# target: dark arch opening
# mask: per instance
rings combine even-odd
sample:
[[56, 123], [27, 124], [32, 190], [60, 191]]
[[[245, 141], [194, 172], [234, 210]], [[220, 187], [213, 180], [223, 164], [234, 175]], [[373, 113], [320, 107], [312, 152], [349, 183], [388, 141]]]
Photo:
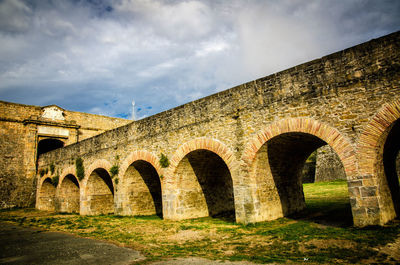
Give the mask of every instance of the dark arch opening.
[[103, 214], [107, 214], [114, 213], [114, 193], [113, 184], [110, 175], [105, 169], [99, 168], [94, 170], [89, 177], [87, 184], [87, 193], [89, 204], [89, 214], [96, 215]]
[[139, 160], [132, 163], [127, 170], [124, 176], [125, 195], [127, 196], [126, 201], [123, 206], [123, 214], [128, 215], [151, 215], [155, 214], [162, 217], [162, 205], [161, 184], [159, 176], [155, 168], [150, 163], [143, 160]]
[[232, 176], [229, 169], [221, 157], [210, 151], [201, 149], [191, 152], [184, 157], [179, 164], [177, 170], [177, 174], [180, 180], [180, 202], [187, 212], [194, 217], [210, 216], [231, 221], [235, 221], [235, 209]]
[[385, 142], [383, 152], [383, 160], [384, 170], [393, 202], [394, 207], [396, 214], [399, 219], [400, 216], [400, 198], [399, 177], [398, 173], [399, 169], [398, 167], [400, 163], [399, 161], [400, 159], [399, 153], [400, 147], [400, 119], [395, 122], [390, 130]]
[[79, 183], [75, 176], [72, 175], [72, 174], [68, 174], [63, 180], [60, 186], [59, 203], [60, 203], [59, 207], [59, 211], [61, 212], [72, 213], [79, 213], [80, 209], [80, 190]]
[[51, 211], [55, 211], [55, 199], [56, 189], [52, 183], [51, 179], [50, 178], [46, 178], [43, 182], [42, 184], [39, 192], [38, 207], [39, 210]]
[[282, 204], [282, 208], [284, 216], [303, 210], [305, 207], [305, 203], [302, 185], [302, 172], [306, 159], [318, 148], [326, 144], [325, 142], [318, 138], [309, 134], [299, 133], [286, 133], [273, 138], [267, 142], [268, 156], [272, 175], [277, 186], [278, 191]]
[[56, 139], [52, 139], [48, 138], [50, 139], [45, 139], [41, 140], [38, 142], [37, 157], [38, 157], [42, 154], [60, 148], [64, 146], [64, 142], [60, 140]]
[[256, 173], [257, 183], [260, 187], [260, 201], [262, 203], [268, 219], [273, 219], [282, 216], [289, 216], [296, 219], [309, 219], [315, 222], [338, 226], [347, 226], [352, 225], [352, 217], [346, 184], [343, 180], [341, 184], [345, 189], [346, 195], [342, 202], [336, 200], [336, 198], [330, 200], [321, 197], [316, 200], [312, 200], [304, 194], [303, 185], [303, 170], [307, 159], [317, 149], [327, 144], [326, 142], [311, 134], [296, 132], [282, 134], [274, 137], [265, 143], [260, 149], [257, 155], [256, 164]]

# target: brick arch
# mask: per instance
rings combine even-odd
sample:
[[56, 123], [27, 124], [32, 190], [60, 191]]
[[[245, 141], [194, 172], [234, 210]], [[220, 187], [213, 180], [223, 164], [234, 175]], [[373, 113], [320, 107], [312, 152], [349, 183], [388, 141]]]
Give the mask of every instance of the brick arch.
[[353, 178], [357, 172], [357, 167], [355, 153], [350, 141], [343, 136], [338, 130], [324, 123], [308, 118], [290, 118], [271, 123], [265, 128], [251, 139], [244, 149], [243, 160], [250, 168], [255, 158], [257, 153], [266, 142], [274, 137], [285, 133], [296, 132], [309, 134], [318, 137], [332, 147], [339, 157], [343, 165], [348, 179]]
[[76, 173], [76, 169], [75, 166], [71, 166], [66, 168], [62, 171], [62, 172], [60, 176], [59, 183], [59, 184], [62, 183], [62, 182], [67, 175], [73, 175], [76, 179], [78, 182], [80, 186], [81, 184], [81, 183], [77, 177]]
[[383, 105], [364, 128], [360, 136], [357, 147], [357, 153], [359, 154], [360, 164], [360, 170], [362, 174], [376, 174], [375, 170], [376, 170], [375, 166], [377, 158], [378, 150], [390, 128], [393, 123], [400, 118], [400, 100], [398, 99], [390, 103]]
[[[76, 175], [76, 170], [74, 166], [69, 167], [64, 169], [59, 180], [59, 184], [57, 190], [58, 203], [57, 210], [61, 212], [75, 213], [79, 213], [80, 207], [80, 199], [81, 183]], [[71, 176], [75, 179], [64, 179], [68, 176]]]
[[[360, 166], [360, 174], [359, 179], [363, 181], [356, 188], [358, 189], [369, 190], [369, 194], [365, 194], [359, 198], [357, 206], [365, 212], [366, 217], [360, 218], [359, 223], [364, 225], [366, 219], [368, 223], [379, 224], [383, 224], [399, 216], [400, 216], [400, 204], [399, 184], [396, 175], [386, 175], [384, 160], [384, 149], [392, 128], [400, 118], [400, 98], [393, 101], [382, 106], [364, 127], [360, 136], [357, 147], [357, 153]], [[372, 200], [375, 200], [374, 206], [370, 206]], [[368, 204], [368, 209], [364, 206]]]
[[[56, 188], [51, 184], [52, 178], [51, 180], [50, 174], [46, 174], [40, 179], [37, 192], [36, 207], [37, 209], [42, 210], [51, 211], [55, 211]], [[50, 183], [46, 184], [48, 187], [46, 191], [43, 191], [44, 187], [44, 185], [43, 185], [46, 180], [50, 180]]]
[[116, 213], [123, 215], [149, 215], [156, 214], [162, 217], [162, 192], [163, 188], [162, 173], [163, 171], [159, 164], [157, 156], [150, 152], [145, 150], [138, 150], [129, 154], [121, 164], [118, 176], [119, 180], [119, 187], [116, 192]]
[[[239, 199], [234, 197], [241, 191], [237, 191], [239, 181], [238, 176], [238, 163], [235, 163], [235, 158], [233, 152], [225, 145], [216, 139], [206, 138], [197, 138], [180, 145], [170, 160], [170, 164], [164, 180], [165, 186], [163, 194], [163, 210], [164, 218], [168, 219], [177, 220], [216, 215], [227, 211], [234, 219], [237, 212], [235, 205]], [[205, 163], [210, 163], [214, 164], [212, 171], [222, 178], [212, 178], [208, 169], [201, 166], [202, 161]], [[193, 159], [194, 166], [188, 159]], [[184, 171], [179, 173], [179, 169]], [[190, 158], [191, 154], [195, 155]]]
[[122, 162], [120, 168], [118, 176], [122, 179], [126, 171], [132, 163], [136, 161], [141, 160], [145, 161], [149, 163], [154, 167], [160, 177], [162, 174], [162, 169], [159, 164], [158, 159], [154, 154], [148, 151], [144, 150], [137, 150], [139, 151], [135, 151], [128, 155], [128, 157]]
[[185, 143], [178, 148], [170, 160], [169, 172], [171, 176], [174, 174], [181, 160], [188, 154], [193, 151], [202, 149], [207, 150], [213, 152], [219, 156], [225, 163], [229, 169], [231, 173], [234, 172], [237, 167], [237, 165], [234, 160], [234, 155], [232, 151], [225, 145], [218, 140], [210, 138], [197, 138]]
[[98, 168], [102, 168], [109, 172], [109, 170], [112, 166], [110, 162], [104, 159], [100, 159], [96, 160], [92, 163], [89, 166], [87, 170], [85, 170], [85, 178], [88, 178], [94, 170]]
[[109, 170], [112, 166], [110, 162], [104, 159], [98, 159], [89, 165], [87, 169], [85, 169], [85, 176], [83, 180], [79, 183], [82, 183], [82, 188], [83, 196], [86, 196], [87, 186], [87, 185], [89, 178], [93, 172], [95, 170], [100, 168], [100, 169], [105, 169], [110, 176]]
[[290, 118], [273, 122], [266, 127], [252, 138], [245, 147], [242, 158], [245, 165], [254, 203], [253, 221], [260, 221], [273, 220], [302, 210], [306, 207], [301, 178], [302, 167], [305, 161], [312, 151], [326, 143], [332, 147], [340, 158], [345, 169], [348, 181], [355, 177], [356, 173], [356, 160], [354, 150], [352, 146], [348, 140], [340, 134], [338, 130], [328, 125], [309, 118]]
[[[85, 177], [82, 182], [81, 193], [81, 198], [80, 213], [84, 215], [88, 215], [107, 214], [113, 212], [114, 196], [115, 187], [110, 177], [111, 182], [107, 184], [106, 182], [97, 182], [98, 183], [102, 183], [98, 188], [100, 187], [100, 190], [97, 189], [96, 192], [101, 192], [101, 196], [105, 198], [103, 202], [99, 202], [101, 199], [90, 191], [92, 189], [89, 185], [89, 181], [91, 176], [96, 169], [101, 169], [107, 172], [108, 176], [110, 176], [109, 170], [112, 166], [111, 163], [104, 159], [99, 159], [91, 163], [85, 171]], [[108, 193], [109, 189], [110, 189], [111, 194]]]
[[43, 184], [43, 183], [46, 179], [50, 179], [51, 182], [52, 180], [51, 176], [48, 172], [48, 174], [46, 174], [42, 177], [41, 178], [39, 182], [39, 190], [40, 190]]

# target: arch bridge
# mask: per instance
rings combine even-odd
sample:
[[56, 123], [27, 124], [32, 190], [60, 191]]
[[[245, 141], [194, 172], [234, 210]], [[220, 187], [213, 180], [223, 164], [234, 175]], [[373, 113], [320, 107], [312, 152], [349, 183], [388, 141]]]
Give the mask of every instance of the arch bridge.
[[301, 182], [301, 171], [308, 156], [319, 147], [327, 144], [336, 152], [345, 170], [354, 223], [358, 226], [382, 224], [400, 216], [400, 195], [396, 164], [400, 146], [400, 32], [391, 34], [257, 80], [230, 89], [106, 132], [86, 140], [40, 155], [39, 163], [36, 208], [89, 215], [112, 213], [124, 215], [141, 215], [156, 214], [172, 220], [229, 214], [238, 222], [249, 223], [275, 219], [302, 210], [305, 206]]

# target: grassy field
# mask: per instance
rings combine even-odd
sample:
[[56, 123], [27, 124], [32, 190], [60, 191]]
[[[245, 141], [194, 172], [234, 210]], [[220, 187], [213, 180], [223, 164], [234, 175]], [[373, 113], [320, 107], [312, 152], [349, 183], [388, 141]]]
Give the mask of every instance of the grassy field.
[[351, 226], [351, 213], [347, 193], [347, 184], [343, 181], [336, 181], [326, 183], [304, 184], [304, 191], [306, 198], [307, 208], [304, 212], [288, 217], [269, 222], [265, 222], [249, 225], [242, 225], [215, 218], [203, 218], [180, 221], [161, 220], [158, 216], [137, 217], [126, 217], [110, 215], [96, 216], [82, 216], [71, 214], [57, 214], [39, 211], [32, 209], [20, 209], [0, 211], [0, 220], [13, 222], [21, 225], [38, 227], [54, 231], [63, 231], [85, 237], [100, 239], [110, 241], [120, 245], [131, 247], [142, 252], [149, 259], [142, 264], [150, 261], [176, 257], [196, 256], [210, 259], [229, 260], [245, 260], [257, 263], [295, 263], [316, 264], [320, 263], [331, 264], [358, 264], [362, 263], [373, 264], [397, 264], [393, 259], [380, 251], [381, 247], [393, 241], [400, 236], [400, 222], [393, 222], [384, 227], [369, 227], [360, 229]]

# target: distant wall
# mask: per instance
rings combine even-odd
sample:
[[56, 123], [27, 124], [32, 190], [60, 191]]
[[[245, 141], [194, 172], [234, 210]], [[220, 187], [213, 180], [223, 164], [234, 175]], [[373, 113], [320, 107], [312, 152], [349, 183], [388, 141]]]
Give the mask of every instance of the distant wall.
[[343, 165], [340, 159], [333, 149], [328, 145], [318, 148], [317, 155], [316, 163], [315, 178], [315, 182], [319, 182], [330, 181], [340, 179], [345, 180], [346, 176]]

